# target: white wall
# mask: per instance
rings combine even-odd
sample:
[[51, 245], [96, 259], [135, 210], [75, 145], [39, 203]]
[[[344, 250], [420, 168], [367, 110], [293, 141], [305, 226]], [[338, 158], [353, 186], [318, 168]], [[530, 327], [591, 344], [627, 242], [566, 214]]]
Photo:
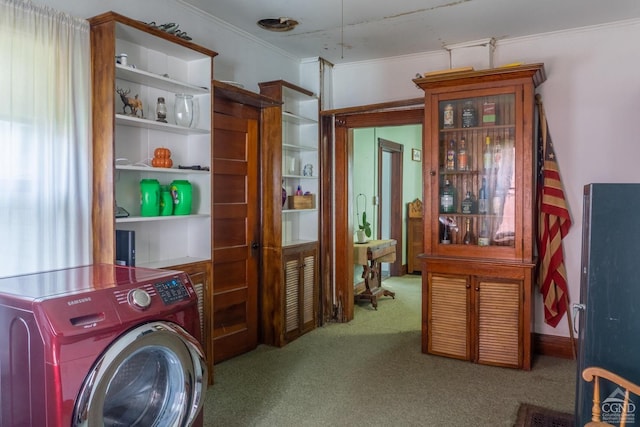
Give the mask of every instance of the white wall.
[[219, 54], [214, 60], [214, 78], [218, 80], [228, 80], [240, 83], [248, 90], [259, 92], [257, 82], [283, 79], [299, 85], [299, 70], [300, 60], [237, 29], [210, 15], [206, 15], [179, 0], [86, 0], [80, 1], [58, 0], [34, 0], [33, 3], [39, 3], [81, 18], [88, 18], [109, 11], [113, 11], [133, 19], [160, 24], [174, 22], [180, 25], [180, 29], [187, 32], [194, 42], [215, 51]]
[[[637, 71], [640, 64], [640, 21], [634, 20], [599, 26], [527, 37], [497, 43], [494, 60], [496, 65], [520, 61], [531, 63], [544, 62], [548, 80], [537, 89], [542, 96], [573, 222], [569, 235], [564, 241], [565, 259], [568, 271], [569, 291], [572, 302], [579, 301], [581, 250], [582, 206], [583, 185], [594, 182], [640, 182], [640, 76]], [[445, 51], [380, 60], [339, 65], [334, 68], [335, 102], [336, 108], [417, 97], [422, 93], [410, 82], [415, 73], [448, 68], [448, 57]], [[567, 322], [563, 320], [555, 329], [544, 324], [541, 298], [536, 291], [535, 331], [544, 334], [570, 336]]]

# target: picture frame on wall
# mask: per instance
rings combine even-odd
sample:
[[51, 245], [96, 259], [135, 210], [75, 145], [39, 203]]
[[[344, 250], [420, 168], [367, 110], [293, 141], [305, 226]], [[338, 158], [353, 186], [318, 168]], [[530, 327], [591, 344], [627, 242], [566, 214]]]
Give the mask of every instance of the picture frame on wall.
[[420, 162], [421, 160], [421, 150], [419, 149], [412, 149], [411, 153], [412, 155], [412, 160]]

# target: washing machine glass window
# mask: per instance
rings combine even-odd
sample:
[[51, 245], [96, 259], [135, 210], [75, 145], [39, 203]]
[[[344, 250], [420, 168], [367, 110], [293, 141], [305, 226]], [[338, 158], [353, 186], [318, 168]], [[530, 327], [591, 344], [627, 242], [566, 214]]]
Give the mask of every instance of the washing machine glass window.
[[73, 421], [76, 426], [103, 426], [108, 427], [131, 426], [168, 426], [189, 425], [198, 414], [202, 406], [204, 385], [206, 381], [206, 369], [203, 354], [197, 341], [178, 326], [165, 322], [152, 322], [133, 329], [114, 342], [99, 359], [83, 384], [75, 407]]

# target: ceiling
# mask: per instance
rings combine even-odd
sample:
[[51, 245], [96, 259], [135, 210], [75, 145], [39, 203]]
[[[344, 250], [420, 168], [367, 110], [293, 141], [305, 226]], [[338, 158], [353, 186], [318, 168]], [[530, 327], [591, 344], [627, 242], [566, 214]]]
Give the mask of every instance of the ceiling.
[[[279, 48], [299, 58], [321, 57], [335, 64], [439, 50], [448, 45], [492, 38], [498, 40], [612, 22], [640, 17], [640, 1], [635, 0], [430, 0], [182, 0], [187, 3]], [[287, 32], [274, 32], [263, 29], [256, 24], [261, 18], [292, 18], [300, 23], [296, 28]]]

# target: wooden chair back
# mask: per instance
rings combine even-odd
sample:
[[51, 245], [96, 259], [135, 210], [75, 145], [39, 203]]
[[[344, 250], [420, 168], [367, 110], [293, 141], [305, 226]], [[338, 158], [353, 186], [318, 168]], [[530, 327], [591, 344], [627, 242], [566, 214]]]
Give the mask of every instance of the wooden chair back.
[[583, 370], [582, 375], [585, 381], [589, 382], [594, 381], [593, 403], [592, 410], [592, 421], [584, 425], [589, 427], [602, 426], [610, 426], [612, 425], [601, 421], [600, 379], [603, 378], [615, 384], [624, 389], [624, 399], [622, 409], [620, 413], [620, 421], [619, 426], [624, 427], [627, 420], [629, 404], [629, 400], [630, 392], [640, 397], [640, 386], [633, 383], [626, 379], [603, 368], [597, 367], [589, 367]]

